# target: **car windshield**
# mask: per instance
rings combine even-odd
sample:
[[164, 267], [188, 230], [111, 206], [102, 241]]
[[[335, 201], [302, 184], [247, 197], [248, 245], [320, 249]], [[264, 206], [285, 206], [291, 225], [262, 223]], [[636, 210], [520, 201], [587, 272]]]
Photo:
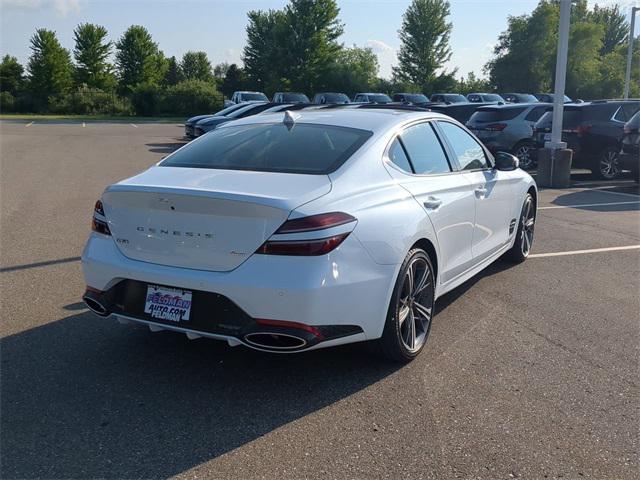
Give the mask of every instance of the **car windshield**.
[[384, 104], [385, 103], [391, 103], [392, 101], [391, 99], [388, 95], [384, 94], [371, 94], [373, 95], [368, 95], [369, 101], [369, 102], [380, 103]]
[[266, 101], [268, 100], [266, 96], [262, 93], [256, 92], [252, 92], [254, 93], [242, 93], [240, 98], [244, 101], [258, 100], [258, 101], [262, 100]]
[[500, 95], [496, 94], [484, 94], [483, 96], [482, 94], [482, 99], [487, 102], [503, 102], [505, 101]]
[[214, 116], [225, 116], [233, 112], [234, 111], [244, 107], [247, 105], [239, 104], [235, 104], [237, 105], [232, 105], [219, 111], [214, 114]]
[[519, 102], [524, 103], [537, 103], [538, 99], [533, 95], [529, 94], [519, 94], [515, 97]]
[[241, 118], [248, 114], [257, 113], [266, 109], [269, 108], [269, 104], [265, 103], [251, 103], [253, 104], [245, 105], [244, 107], [234, 111], [226, 116], [229, 118]]
[[414, 103], [425, 103], [429, 101], [429, 100], [425, 95], [421, 94], [405, 94], [404, 96], [406, 101]]
[[324, 94], [325, 103], [349, 103], [349, 99], [347, 95], [339, 93], [326, 93], [328, 94]]
[[290, 127], [281, 123], [276, 124], [257, 124], [233, 126], [214, 130], [193, 143], [188, 144], [163, 161], [160, 166], [258, 171], [309, 174], [327, 174], [337, 170], [373, 133], [369, 131], [343, 127], [301, 123]]
[[467, 98], [460, 94], [446, 94], [442, 96], [445, 102], [457, 103], [468, 102]]
[[304, 94], [300, 93], [284, 93], [283, 96], [283, 101], [286, 102], [297, 102], [308, 103], [309, 101], [308, 97]]

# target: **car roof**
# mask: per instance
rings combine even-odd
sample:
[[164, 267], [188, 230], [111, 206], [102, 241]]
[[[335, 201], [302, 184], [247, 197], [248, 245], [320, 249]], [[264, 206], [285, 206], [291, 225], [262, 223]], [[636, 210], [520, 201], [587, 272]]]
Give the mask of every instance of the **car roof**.
[[[296, 123], [317, 124], [363, 129], [375, 132], [380, 132], [411, 120], [438, 118], [436, 119], [451, 119], [448, 116], [426, 110], [409, 110], [398, 108], [372, 109], [348, 108], [324, 108], [322, 109], [303, 109], [295, 112]], [[244, 125], [260, 123], [278, 123], [283, 121], [285, 113], [281, 112], [248, 117], [234, 121], [233, 125]]]
[[479, 107], [478, 110], [486, 111], [490, 110], [503, 109], [512, 109], [525, 108], [531, 106], [537, 107], [546, 106], [551, 106], [554, 104], [542, 102], [523, 102], [521, 103], [512, 104], [492, 105], [488, 105]]

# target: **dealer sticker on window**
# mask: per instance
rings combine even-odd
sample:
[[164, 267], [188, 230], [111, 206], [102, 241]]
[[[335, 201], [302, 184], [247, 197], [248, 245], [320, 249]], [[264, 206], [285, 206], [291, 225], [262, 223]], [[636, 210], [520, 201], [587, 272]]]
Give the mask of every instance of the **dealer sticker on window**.
[[144, 311], [152, 317], [158, 319], [179, 322], [188, 321], [192, 302], [192, 291], [149, 285], [147, 291]]

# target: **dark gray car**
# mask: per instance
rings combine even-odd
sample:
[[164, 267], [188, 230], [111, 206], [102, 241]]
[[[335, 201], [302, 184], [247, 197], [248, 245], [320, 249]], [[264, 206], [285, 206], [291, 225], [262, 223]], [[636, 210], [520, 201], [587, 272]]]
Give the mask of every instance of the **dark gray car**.
[[194, 135], [198, 137], [203, 134], [214, 129], [218, 126], [222, 124], [239, 118], [243, 118], [247, 116], [258, 114], [267, 109], [278, 104], [266, 102], [254, 102], [256, 103], [244, 104], [243, 107], [234, 111], [228, 115], [222, 116], [215, 116], [201, 120], [195, 124]]
[[185, 137], [190, 138], [195, 138], [195, 126], [199, 121], [210, 118], [215, 117], [221, 117], [226, 116], [239, 109], [246, 107], [246, 103], [242, 104], [235, 104], [221, 110], [215, 113], [211, 114], [198, 115], [190, 118], [185, 121]]
[[525, 169], [533, 166], [534, 160], [532, 153], [533, 143], [532, 136], [534, 123], [553, 105], [535, 102], [537, 103], [497, 105], [479, 107], [468, 121], [467, 126], [492, 152], [503, 151], [509, 152], [519, 158], [521, 168]]

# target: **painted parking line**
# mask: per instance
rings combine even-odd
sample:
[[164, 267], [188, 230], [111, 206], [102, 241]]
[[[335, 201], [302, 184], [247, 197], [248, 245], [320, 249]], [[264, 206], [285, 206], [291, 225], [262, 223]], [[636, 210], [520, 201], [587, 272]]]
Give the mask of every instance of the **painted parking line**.
[[137, 128], [139, 127], [135, 124], [131, 123], [130, 125], [135, 128]]
[[26, 124], [25, 127], [25, 128], [28, 127], [32, 126], [34, 123], [34, 121], [30, 121], [32, 122]]
[[82, 128], [85, 128], [86, 127], [86, 123], [84, 121], [82, 124]]
[[537, 258], [550, 257], [563, 256], [584, 254], [588, 254], [604, 252], [616, 251], [629, 250], [640, 249], [640, 245], [630, 245], [628, 246], [612, 247], [581, 250], [568, 251], [562, 252], [555, 252], [535, 254], [530, 254], [528, 258]]
[[584, 207], [609, 206], [619, 205], [634, 204], [640, 204], [640, 199], [635, 201], [613, 202], [596, 203], [586, 204], [564, 205], [558, 205], [550, 206], [538, 207], [538, 210], [555, 209], [577, 208]]

